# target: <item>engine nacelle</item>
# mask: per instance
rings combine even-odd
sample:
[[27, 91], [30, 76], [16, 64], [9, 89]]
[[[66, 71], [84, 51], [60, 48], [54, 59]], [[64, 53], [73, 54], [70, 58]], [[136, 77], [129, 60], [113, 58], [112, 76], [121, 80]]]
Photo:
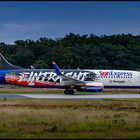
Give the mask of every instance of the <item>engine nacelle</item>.
[[103, 91], [104, 87], [102, 83], [96, 82], [88, 82], [87, 84], [86, 82], [84, 86], [79, 86], [75, 89], [78, 91], [82, 91], [93, 92], [99, 92]]

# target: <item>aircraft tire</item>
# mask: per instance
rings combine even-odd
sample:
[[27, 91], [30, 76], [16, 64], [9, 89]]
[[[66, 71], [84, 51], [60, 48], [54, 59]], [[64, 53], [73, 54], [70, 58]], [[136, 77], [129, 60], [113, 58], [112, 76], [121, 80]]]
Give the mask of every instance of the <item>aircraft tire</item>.
[[64, 89], [64, 94], [68, 95], [69, 94], [69, 90], [67, 88], [65, 91]]
[[72, 89], [70, 89], [69, 92], [70, 95], [73, 95], [74, 94], [74, 90]]
[[63, 92], [67, 95], [73, 95], [74, 94], [74, 90], [72, 89], [67, 89]]

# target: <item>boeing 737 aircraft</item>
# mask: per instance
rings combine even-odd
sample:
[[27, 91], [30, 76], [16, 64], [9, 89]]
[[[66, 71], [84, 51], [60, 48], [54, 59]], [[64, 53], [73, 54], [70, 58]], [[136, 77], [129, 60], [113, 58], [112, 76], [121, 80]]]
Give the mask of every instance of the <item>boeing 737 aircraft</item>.
[[60, 70], [56, 63], [54, 61], [53, 64], [54, 69], [26, 69], [10, 64], [0, 53], [0, 83], [3, 84], [10, 84], [28, 87], [43, 88], [56, 88], [65, 89], [64, 92], [66, 94], [74, 94], [74, 89], [78, 91], [82, 91], [97, 92], [103, 91], [104, 88], [140, 88], [140, 72], [136, 71], [120, 70], [100, 70], [80, 69], [64, 69]]

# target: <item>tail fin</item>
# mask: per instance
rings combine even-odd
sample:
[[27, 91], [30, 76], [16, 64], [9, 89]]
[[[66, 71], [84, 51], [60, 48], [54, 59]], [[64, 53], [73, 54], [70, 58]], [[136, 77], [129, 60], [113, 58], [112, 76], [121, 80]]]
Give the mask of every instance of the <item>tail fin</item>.
[[57, 75], [63, 75], [60, 70], [56, 63], [54, 62], [52, 62], [54, 68]]
[[0, 54], [0, 70], [10, 70], [14, 69], [12, 70], [17, 69], [22, 69], [22, 68], [14, 65], [10, 63], [5, 59], [1, 53]]

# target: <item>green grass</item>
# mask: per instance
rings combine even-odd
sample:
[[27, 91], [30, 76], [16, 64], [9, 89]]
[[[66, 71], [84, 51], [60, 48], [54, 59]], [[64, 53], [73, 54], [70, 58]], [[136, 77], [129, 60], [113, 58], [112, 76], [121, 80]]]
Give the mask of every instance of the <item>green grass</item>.
[[5, 100], [0, 98], [0, 138], [25, 139], [39, 139], [43, 138], [50, 139], [99, 139], [103, 138], [108, 139], [140, 139], [140, 99], [130, 100], [132, 99], [126, 100], [102, 100], [59, 100], [37, 99], [9, 99]]

